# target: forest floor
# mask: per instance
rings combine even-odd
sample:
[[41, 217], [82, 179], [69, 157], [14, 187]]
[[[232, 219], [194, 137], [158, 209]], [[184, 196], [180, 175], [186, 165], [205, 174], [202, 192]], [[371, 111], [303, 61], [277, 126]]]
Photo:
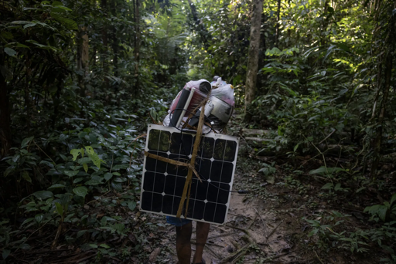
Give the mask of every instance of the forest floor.
[[[288, 167], [287, 160], [280, 161], [275, 157], [260, 157], [249, 154], [254, 149], [241, 137], [237, 167], [234, 180], [233, 191], [240, 191], [231, 193], [231, 200], [227, 220], [224, 225], [211, 225], [208, 239], [203, 256], [207, 264], [242, 263], [321, 263], [377, 263], [379, 258], [375, 254], [367, 255], [359, 255], [353, 254], [347, 250], [338, 250], [327, 246], [319, 241], [317, 237], [308, 235], [312, 228], [304, 218], [312, 219], [314, 217], [319, 220], [325, 212], [331, 212], [333, 204], [327, 204], [318, 194], [322, 185], [316, 184], [308, 178], [304, 183], [289, 177], [290, 172], [284, 166]], [[174, 227], [168, 224], [163, 216], [151, 214], [144, 214], [148, 221], [158, 226], [157, 232], [149, 234], [155, 242], [149, 248], [145, 247], [146, 252], [152, 252], [148, 258], [148, 263], [177, 263], [175, 248], [175, 232]], [[263, 174], [258, 172], [262, 167], [263, 161], [274, 164], [276, 171], [273, 178], [269, 180]], [[240, 129], [235, 121], [230, 124], [228, 134], [238, 136]], [[362, 225], [358, 218], [349, 217], [344, 227]], [[193, 254], [195, 249], [195, 222], [193, 228], [192, 246]]]
[[[362, 213], [364, 209], [346, 201], [347, 197], [330, 196], [328, 191], [321, 189], [324, 183], [321, 178], [309, 175], [308, 171], [320, 167], [319, 160], [313, 160], [308, 156], [294, 161], [288, 158], [273, 155], [263, 156], [256, 155], [259, 148], [256, 143], [250, 143], [242, 133], [243, 122], [237, 115], [229, 126], [227, 134], [241, 137], [232, 195], [227, 220], [223, 225], [211, 225], [208, 241], [203, 256], [207, 264], [244, 263], [313, 263], [317, 264], [334, 263], [378, 263], [383, 254], [377, 250], [374, 243], [364, 246], [370, 249], [367, 253], [351, 253], [351, 249], [344, 245], [342, 239], [336, 240], [320, 235], [320, 233], [352, 231], [357, 227], [365, 231], [371, 225]], [[123, 196], [132, 193], [130, 187], [126, 187], [121, 193], [114, 191], [107, 192], [97, 200], [92, 200], [83, 207], [84, 213], [102, 221], [105, 215], [115, 215], [118, 219], [122, 219], [128, 228], [118, 233], [113, 231], [104, 241], [97, 241], [88, 233], [79, 238], [86, 244], [82, 245], [66, 241], [81, 231], [81, 227], [70, 224], [65, 225], [61, 236], [55, 249], [51, 245], [57, 229], [45, 225], [37, 229], [31, 228], [23, 233], [30, 233], [29, 240], [33, 246], [27, 250], [15, 249], [9, 257], [15, 259], [9, 263], [131, 263], [157, 264], [164, 263], [175, 264], [177, 260], [175, 249], [175, 228], [166, 222], [165, 216], [132, 210], [118, 205], [123, 201]], [[296, 163], [308, 164], [301, 170], [296, 170]], [[327, 225], [329, 221], [343, 223], [333, 225], [337, 230]], [[269, 168], [270, 174], [259, 172], [264, 167]], [[330, 219], [336, 210], [341, 216], [333, 217], [336, 221]], [[113, 206], [99, 201], [107, 199]], [[314, 219], [318, 223], [317, 227], [311, 223]], [[192, 238], [194, 251], [195, 234]], [[315, 230], [315, 236], [308, 235]], [[354, 239], [349, 245], [359, 246], [354, 244]]]

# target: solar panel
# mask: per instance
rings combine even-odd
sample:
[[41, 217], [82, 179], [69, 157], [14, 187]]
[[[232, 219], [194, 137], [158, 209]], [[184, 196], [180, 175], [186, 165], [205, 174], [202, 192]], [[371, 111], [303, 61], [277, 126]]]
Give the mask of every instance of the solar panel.
[[[210, 133], [202, 137], [195, 163], [195, 168], [203, 182], [193, 175], [189, 204], [187, 210], [186, 216], [181, 217], [204, 222], [221, 224], [225, 222], [227, 215], [236, 165], [239, 142], [239, 138], [221, 134]], [[165, 215], [176, 216], [188, 171], [187, 167], [174, 165], [157, 159], [145, 156], [141, 191], [140, 210]], [[158, 125], [149, 125], [148, 130], [145, 150], [149, 153], [181, 162], [189, 163], [195, 139], [194, 131], [181, 131], [173, 127], [166, 127]]]

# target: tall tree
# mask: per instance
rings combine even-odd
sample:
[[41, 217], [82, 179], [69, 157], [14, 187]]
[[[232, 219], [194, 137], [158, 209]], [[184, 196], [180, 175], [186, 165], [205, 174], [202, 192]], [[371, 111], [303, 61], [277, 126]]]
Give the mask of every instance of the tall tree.
[[[113, 60], [113, 74], [116, 78], [117, 77], [119, 76], [118, 63], [118, 54], [119, 40], [117, 36], [118, 25], [114, 24], [112, 27], [111, 37], [112, 37]], [[116, 18], [117, 16], [117, 9], [116, 0], [112, 0], [111, 3], [111, 12], [113, 17]], [[119, 90], [119, 84], [120, 83], [116, 82], [114, 87], [114, 91], [117, 99], [118, 105], [120, 101], [120, 97], [118, 96]]]
[[4, 52], [0, 49], [0, 60], [1, 66], [0, 64], [1, 69], [0, 76], [0, 158], [6, 155], [9, 149], [11, 142], [10, 117], [9, 98], [7, 88], [6, 76], [5, 75], [7, 69], [3, 63], [5, 58]]
[[140, 0], [135, 0], [135, 7], [134, 5], [135, 12], [134, 16], [135, 20], [135, 42], [134, 46], [135, 66], [135, 70], [134, 74], [135, 78], [135, 96], [136, 98], [139, 93], [140, 85], [139, 71], [140, 55], [140, 39], [141, 35], [140, 30]]
[[[103, 45], [102, 50], [103, 48], [102, 53], [101, 55], [104, 79], [104, 89], [107, 90], [108, 88], [108, 84], [109, 80], [108, 80], [107, 76], [109, 72], [109, 69], [107, 61], [108, 53], [108, 39], [107, 24], [106, 19], [103, 20], [102, 37]], [[101, 0], [101, 5], [102, 13], [106, 18], [107, 14], [107, 0]]]
[[[391, 84], [392, 76], [393, 61], [395, 57], [394, 50], [395, 52], [396, 32], [396, 16], [392, 14], [389, 18], [388, 28], [385, 28], [387, 32], [386, 38], [384, 43], [385, 49], [381, 54], [379, 58], [378, 74], [376, 98], [374, 104], [372, 116], [376, 119], [376, 135], [372, 142], [373, 160], [371, 166], [371, 177], [375, 177], [376, 175], [380, 157], [381, 148], [383, 133], [383, 129], [386, 111]], [[396, 0], [394, 0], [393, 4], [388, 6], [389, 10], [396, 10]], [[376, 107], [379, 100], [379, 111], [376, 111]], [[384, 5], [388, 5], [388, 1], [384, 1]]]
[[250, 38], [250, 43], [248, 55], [247, 72], [246, 76], [245, 99], [245, 119], [248, 120], [252, 117], [247, 111], [247, 107], [251, 104], [253, 100], [255, 95], [257, 78], [258, 64], [260, 41], [260, 35], [261, 17], [263, 9], [263, 0], [253, 0], [252, 13], [251, 23]]
[[78, 78], [79, 78], [80, 94], [81, 98], [85, 97], [85, 88], [84, 79], [88, 71], [89, 53], [89, 39], [86, 31], [86, 27], [80, 27], [78, 32], [77, 33], [77, 70], [79, 75]]
[[277, 16], [276, 33], [276, 47], [280, 46], [279, 45], [279, 31], [280, 21], [281, 5], [281, 0], [278, 0], [277, 5]]

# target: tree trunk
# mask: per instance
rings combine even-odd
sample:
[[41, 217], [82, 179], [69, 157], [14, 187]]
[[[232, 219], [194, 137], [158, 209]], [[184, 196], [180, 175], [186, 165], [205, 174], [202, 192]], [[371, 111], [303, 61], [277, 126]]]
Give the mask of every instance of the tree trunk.
[[281, 4], [281, 0], [278, 0], [277, 18], [276, 33], [276, 47], [280, 48], [279, 47], [279, 34], [280, 18]]
[[[119, 76], [118, 71], [118, 46], [119, 44], [117, 36], [117, 27], [113, 25], [112, 30], [112, 39], [113, 59], [113, 74], [116, 78], [117, 77]], [[111, 3], [111, 10], [113, 17], [117, 17], [116, 0], [112, 0]], [[119, 83], [116, 82], [114, 86], [114, 92], [117, 99], [117, 102], [119, 106], [120, 101], [120, 97], [118, 96], [119, 90]]]
[[135, 53], [135, 74], [134, 74], [136, 82], [135, 83], [135, 90], [134, 88], [135, 94], [135, 98], [139, 95], [140, 85], [139, 73], [140, 51], [140, 23], [139, 25], [140, 17], [140, 0], [135, 0], [135, 29], [136, 29], [134, 53]]
[[85, 76], [86, 76], [88, 72], [89, 56], [89, 41], [88, 36], [86, 32], [86, 28], [82, 27], [78, 33], [77, 32], [78, 36], [77, 57], [77, 70], [79, 73], [80, 97], [85, 97], [85, 89], [83, 80]]
[[257, 74], [258, 68], [258, 60], [260, 41], [260, 33], [261, 17], [263, 9], [263, 4], [262, 0], [253, 0], [253, 6], [252, 11], [253, 13], [251, 21], [250, 40], [250, 45], [248, 55], [248, 59], [246, 79], [245, 98], [245, 120], [249, 121], [251, 117], [251, 114], [247, 112], [247, 108], [252, 102], [254, 98], [256, 89]]
[[[109, 71], [108, 70], [107, 58], [108, 56], [108, 38], [107, 27], [106, 22], [105, 21], [102, 30], [102, 34], [103, 48], [101, 56], [101, 58], [103, 66], [104, 86], [104, 91], [106, 91], [108, 90], [108, 86], [109, 80], [107, 77]], [[103, 13], [107, 12], [107, 0], [101, 0], [101, 7], [103, 11]], [[108, 99], [110, 98], [106, 98], [106, 101], [110, 100]]]
[[[379, 82], [380, 87], [378, 88], [382, 90], [382, 99], [380, 107], [378, 116], [378, 120], [376, 124], [377, 129], [376, 136], [373, 140], [372, 148], [373, 150], [373, 157], [371, 165], [371, 169], [370, 174], [371, 178], [375, 178], [377, 171], [380, 159], [381, 146], [382, 140], [383, 129], [386, 112], [386, 107], [389, 95], [390, 88], [391, 84], [392, 74], [393, 60], [394, 58], [396, 26], [396, 20], [393, 15], [390, 19], [388, 35], [385, 41], [386, 49], [384, 56], [385, 59], [384, 70], [385, 79], [383, 84]], [[394, 2], [394, 8], [396, 8], [396, 0]], [[380, 70], [383, 67], [379, 67]]]
[[[11, 139], [10, 120], [11, 122], [10, 115], [9, 98], [8, 94], [6, 78], [3, 74], [3, 70], [0, 74], [0, 159], [5, 156], [6, 156], [8, 152], [11, 145]], [[0, 63], [5, 63], [0, 67], [6, 67], [4, 57], [4, 53], [0, 50]]]
[[327, 15], [329, 4], [329, 0], [325, 0], [324, 6], [323, 13], [325, 16], [323, 16], [322, 27], [320, 35], [320, 42], [322, 47], [326, 45], [326, 37], [325, 33], [327, 29], [328, 25], [328, 20], [326, 15]]
[[88, 40], [88, 36], [86, 33], [86, 28], [82, 26], [77, 33], [77, 72], [78, 82], [80, 93], [80, 117], [84, 119], [85, 113], [83, 107], [85, 104], [84, 99], [86, 95], [85, 86], [85, 82], [84, 82], [87, 72], [87, 68], [89, 60], [88, 52], [89, 46]]

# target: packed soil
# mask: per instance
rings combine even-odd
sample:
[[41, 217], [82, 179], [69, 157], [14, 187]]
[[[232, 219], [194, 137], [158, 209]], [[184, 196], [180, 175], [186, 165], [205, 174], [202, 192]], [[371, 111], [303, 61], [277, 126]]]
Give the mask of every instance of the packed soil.
[[[287, 159], [281, 160], [274, 156], [257, 156], [251, 153], [258, 151], [241, 136], [240, 145], [236, 172], [227, 219], [223, 225], [212, 224], [203, 257], [207, 264], [242, 263], [317, 263], [321, 264], [328, 263], [376, 263], [379, 257], [372, 254], [360, 255], [353, 254], [347, 250], [339, 250], [322, 243], [317, 236], [308, 236], [313, 228], [304, 218], [319, 220], [325, 214], [335, 208], [333, 204], [327, 204], [318, 194], [323, 184], [312, 179], [307, 179], [299, 181], [297, 176], [286, 179], [290, 172], [284, 169], [284, 164], [289, 164]], [[157, 233], [153, 235], [160, 243], [145, 250], [151, 253], [148, 259], [148, 263], [178, 263], [175, 248], [176, 235], [174, 227], [168, 224], [163, 216], [152, 214], [144, 214], [150, 222], [159, 224]], [[343, 227], [362, 225], [362, 221], [352, 213], [360, 211], [352, 208], [343, 211], [350, 214]], [[272, 165], [277, 169], [270, 179], [258, 171], [264, 162]], [[242, 136], [240, 130], [234, 122], [229, 130], [229, 135]], [[192, 248], [192, 256], [195, 249], [195, 221], [193, 225]]]
[[[217, 264], [222, 263], [266, 263], [270, 261], [273, 263], [315, 263], [316, 258], [312, 251], [304, 250], [304, 246], [300, 244], [298, 233], [304, 232], [296, 212], [302, 209], [297, 208], [292, 208], [277, 210], [274, 208], [276, 204], [279, 204], [278, 199], [272, 199], [264, 200], [259, 197], [246, 188], [247, 184], [239, 184], [245, 180], [241, 174], [237, 174], [235, 180], [235, 189], [242, 193], [233, 192], [231, 196], [230, 208], [228, 214], [227, 221], [222, 225], [211, 224], [208, 240], [203, 256], [207, 263]], [[166, 247], [168, 252], [165, 258], [172, 263], [177, 263], [177, 259], [175, 249], [175, 231], [173, 226], [166, 224], [161, 230], [161, 244]], [[195, 246], [195, 222], [193, 225], [192, 248], [193, 254]], [[165, 219], [160, 216], [150, 215], [154, 218], [165, 223]], [[334, 257], [335, 263], [340, 263], [336, 257]], [[304, 245], [310, 241], [303, 241]]]
[[[325, 183], [321, 178], [309, 175], [308, 171], [320, 167], [319, 160], [315, 160], [308, 156], [295, 160], [274, 155], [261, 156], [257, 155], [259, 144], [248, 140], [240, 128], [241, 120], [236, 118], [231, 123], [227, 134], [240, 137], [240, 143], [236, 170], [227, 219], [223, 225], [212, 224], [203, 257], [207, 264], [244, 263], [277, 263], [290, 264], [305, 263], [309, 264], [342, 263], [378, 263], [384, 253], [376, 249], [375, 242], [365, 246], [371, 247], [369, 252], [356, 254], [351, 252], [350, 248], [341, 248], [343, 241], [321, 238], [318, 234], [310, 235], [316, 228], [308, 221], [320, 223], [316, 231], [321, 228], [327, 231], [341, 233], [358, 227], [363, 230], [372, 224], [367, 222], [367, 217], [362, 214], [364, 208], [352, 203], [342, 203], [347, 197], [331, 197], [321, 189]], [[167, 224], [164, 216], [127, 209], [121, 206], [107, 206], [98, 200], [93, 200], [84, 205], [85, 214], [94, 216], [98, 219], [109, 213], [123, 219], [128, 229], [122, 236], [114, 233], [103, 241], [96, 241], [88, 234], [79, 238], [85, 242], [85, 247], [78, 244], [65, 243], [63, 234], [72, 234], [81, 231], [77, 226], [65, 225], [57, 249], [50, 248], [57, 229], [48, 227], [30, 230], [30, 240], [38, 242], [31, 250], [21, 250], [10, 257], [14, 259], [10, 263], [131, 263], [157, 264], [164, 263], [177, 263], [175, 248], [176, 235], [174, 226]], [[117, 205], [125, 194], [131, 193], [128, 186], [122, 193], [110, 192], [103, 194], [100, 198], [113, 201]], [[101, 254], [89, 247], [90, 243], [99, 243], [102, 247], [108, 244], [119, 251]], [[334, 211], [342, 213], [342, 225], [332, 225], [339, 230], [326, 227]], [[193, 226], [192, 247], [193, 255], [195, 248], [195, 222]], [[296, 170], [296, 162], [307, 165], [300, 170]], [[270, 173], [262, 173], [259, 169], [271, 167]], [[107, 248], [100, 248], [103, 252]]]

